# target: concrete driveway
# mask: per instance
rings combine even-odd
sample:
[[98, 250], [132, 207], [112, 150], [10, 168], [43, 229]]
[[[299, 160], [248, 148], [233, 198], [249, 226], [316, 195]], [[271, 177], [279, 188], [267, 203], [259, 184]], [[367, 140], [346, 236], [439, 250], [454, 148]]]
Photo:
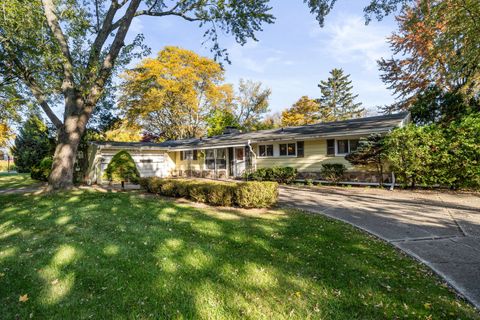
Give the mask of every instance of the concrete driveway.
[[480, 195], [422, 191], [392, 191], [364, 188], [340, 188], [332, 187], [310, 188], [283, 186], [280, 191], [280, 204], [322, 214], [354, 225], [387, 241], [426, 264], [447, 281], [467, 299], [480, 309]]

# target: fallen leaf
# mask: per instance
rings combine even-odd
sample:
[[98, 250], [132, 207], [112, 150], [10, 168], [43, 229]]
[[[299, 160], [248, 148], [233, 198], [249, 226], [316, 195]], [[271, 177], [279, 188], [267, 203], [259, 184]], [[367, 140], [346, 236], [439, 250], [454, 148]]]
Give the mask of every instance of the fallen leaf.
[[429, 303], [425, 303], [424, 305], [425, 309], [430, 309], [431, 308], [431, 304]]
[[56, 279], [52, 281], [51, 284], [54, 285], [58, 284], [60, 282], [58, 281], [60, 280]]
[[25, 302], [29, 300], [28, 295], [29, 294], [24, 294], [26, 295], [20, 295], [19, 300], [19, 302]]

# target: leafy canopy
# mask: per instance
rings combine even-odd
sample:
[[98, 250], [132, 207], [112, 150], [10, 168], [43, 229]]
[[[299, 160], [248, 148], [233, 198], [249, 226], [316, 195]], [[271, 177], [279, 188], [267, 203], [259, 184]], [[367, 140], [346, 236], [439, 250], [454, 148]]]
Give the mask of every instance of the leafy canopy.
[[124, 76], [125, 81], [122, 86], [122, 93], [120, 97], [120, 105], [124, 112], [127, 119], [137, 120], [136, 124], [141, 126], [150, 132], [168, 139], [178, 139], [203, 136], [205, 132], [205, 119], [212, 109], [220, 107], [231, 102], [232, 98], [231, 86], [222, 84], [224, 72], [219, 64], [208, 58], [200, 56], [192, 51], [175, 47], [165, 47], [156, 58], [149, 58], [144, 60], [135, 68], [126, 72]]
[[307, 96], [302, 96], [298, 101], [293, 104], [290, 108], [282, 112], [282, 126], [297, 126], [313, 124], [320, 121], [319, 113], [320, 109], [318, 102], [313, 99], [311, 99]]

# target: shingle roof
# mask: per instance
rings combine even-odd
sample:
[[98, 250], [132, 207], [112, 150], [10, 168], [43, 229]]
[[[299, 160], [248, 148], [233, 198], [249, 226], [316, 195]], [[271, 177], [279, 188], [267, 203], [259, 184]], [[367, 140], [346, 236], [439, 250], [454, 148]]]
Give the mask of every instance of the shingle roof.
[[409, 119], [409, 112], [403, 112], [401, 113], [369, 117], [340, 121], [293, 127], [289, 127], [243, 133], [234, 133], [215, 136], [207, 138], [176, 140], [172, 140], [161, 143], [131, 143], [111, 142], [95, 143], [101, 145], [105, 145], [129, 147], [150, 147], [162, 149], [183, 149], [235, 145], [246, 145], [248, 141], [255, 143], [264, 141], [287, 140], [291, 140], [333, 137], [351, 135], [363, 135], [373, 133], [384, 133], [402, 125]]

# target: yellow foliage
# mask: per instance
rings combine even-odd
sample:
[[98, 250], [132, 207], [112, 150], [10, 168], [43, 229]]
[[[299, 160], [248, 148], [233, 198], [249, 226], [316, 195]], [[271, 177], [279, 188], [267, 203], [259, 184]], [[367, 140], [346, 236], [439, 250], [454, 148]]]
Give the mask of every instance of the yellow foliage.
[[122, 87], [122, 93], [119, 104], [126, 114], [128, 119], [144, 126], [150, 131], [164, 136], [169, 139], [195, 137], [203, 135], [204, 128], [200, 125], [209, 111], [220, 103], [227, 103], [233, 99], [233, 91], [230, 85], [220, 85], [224, 78], [224, 72], [220, 65], [211, 59], [197, 55], [195, 52], [177, 47], [168, 46], [158, 53], [158, 57], [145, 59], [135, 68], [126, 72], [123, 76], [125, 81]]
[[141, 141], [142, 137], [140, 128], [136, 126], [130, 125], [126, 123], [121, 123], [105, 133], [105, 138], [107, 141], [124, 142], [137, 142]]
[[0, 146], [5, 146], [8, 141], [13, 135], [13, 134], [9, 126], [5, 123], [0, 123]]
[[319, 122], [319, 104], [314, 100], [306, 96], [302, 96], [299, 100], [288, 109], [282, 112], [282, 126], [298, 126], [312, 124]]

